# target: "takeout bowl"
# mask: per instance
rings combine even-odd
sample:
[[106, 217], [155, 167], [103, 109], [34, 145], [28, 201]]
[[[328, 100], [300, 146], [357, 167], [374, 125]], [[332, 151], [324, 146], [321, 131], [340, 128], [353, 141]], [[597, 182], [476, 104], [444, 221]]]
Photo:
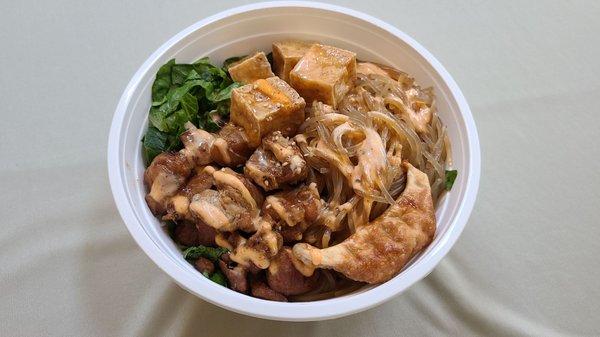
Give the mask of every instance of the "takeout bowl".
[[[116, 108], [109, 136], [108, 153], [109, 178], [116, 205], [130, 233], [146, 254], [181, 286], [202, 299], [232, 311], [262, 318], [293, 321], [321, 320], [335, 318], [365, 310], [392, 298], [427, 275], [448, 252], [460, 235], [473, 208], [478, 188], [480, 173], [480, 150], [476, 128], [468, 105], [456, 83], [439, 62], [424, 48], [414, 40], [393, 26], [360, 12], [336, 6], [311, 2], [274, 2], [249, 5], [230, 9], [195, 23], [166, 42], [145, 61], [128, 84]], [[247, 54], [256, 50], [270, 50], [272, 41], [293, 38], [320, 41], [356, 52], [359, 59], [374, 61], [401, 69], [414, 76], [421, 86], [434, 86], [440, 116], [447, 127], [452, 146], [453, 164], [459, 173], [453, 188], [441, 201], [436, 210], [437, 228], [434, 240], [427, 248], [410, 261], [401, 273], [384, 284], [366, 286], [350, 294], [331, 299], [312, 302], [288, 303], [268, 301], [241, 294], [212, 282], [195, 270], [193, 266], [184, 260], [180, 251], [149, 210], [144, 200], [146, 190], [143, 184], [144, 167], [140, 141], [147, 127], [151, 88], [157, 69], [173, 57], [179, 62], [190, 62], [207, 55], [217, 64], [231, 56]]]

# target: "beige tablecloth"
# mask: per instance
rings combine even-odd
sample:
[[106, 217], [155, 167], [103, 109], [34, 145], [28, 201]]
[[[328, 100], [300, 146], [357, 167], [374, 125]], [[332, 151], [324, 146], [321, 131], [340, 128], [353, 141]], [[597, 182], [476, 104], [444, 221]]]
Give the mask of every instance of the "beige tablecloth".
[[483, 159], [479, 198], [464, 233], [452, 251], [427, 278], [398, 297], [372, 310], [338, 320], [310, 323], [274, 322], [237, 315], [202, 301], [178, 287], [146, 257], [130, 237], [113, 204], [107, 178], [106, 155], [108, 128], [119, 96], [138, 66], [166, 39], [203, 17], [242, 3], [238, 1], [5, 1], [0, 12], [0, 179], [2, 226], [0, 233], [0, 336], [269, 336], [518, 335], [600, 335], [600, 145], [600, 37], [600, 5], [598, 1], [542, 2], [335, 1], [386, 20], [415, 38], [439, 58], [460, 85], [471, 106], [479, 130]]

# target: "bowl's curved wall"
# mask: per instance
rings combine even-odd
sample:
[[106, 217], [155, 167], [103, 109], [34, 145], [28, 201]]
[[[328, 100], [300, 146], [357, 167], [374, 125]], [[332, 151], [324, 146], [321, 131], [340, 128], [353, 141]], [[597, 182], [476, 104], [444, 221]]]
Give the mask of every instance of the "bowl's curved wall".
[[[156, 263], [186, 289], [211, 302], [234, 311], [265, 318], [288, 320], [308, 320], [333, 318], [366, 309], [392, 297], [429, 273], [455, 242], [466, 222], [474, 202], [479, 180], [479, 147], [476, 130], [467, 104], [455, 83], [443, 68], [424, 48], [396, 29], [378, 20], [350, 10], [324, 4], [279, 2], [258, 4], [232, 9], [197, 23], [172, 38], [148, 59], [135, 75], [125, 91], [115, 114], [109, 140], [109, 173], [115, 201], [128, 228], [138, 243]], [[230, 56], [247, 54], [257, 50], [270, 50], [271, 42], [286, 38], [317, 40], [356, 52], [359, 59], [370, 60], [396, 67], [412, 74], [422, 86], [434, 86], [440, 115], [447, 126], [453, 149], [453, 162], [459, 173], [453, 192], [446, 195], [437, 209], [438, 229], [433, 243], [419, 255], [395, 278], [378, 287], [366, 287], [355, 293], [334, 299], [307, 303], [279, 303], [260, 300], [236, 293], [213, 283], [195, 271], [193, 267], [183, 259], [179, 250], [162, 229], [158, 220], [151, 214], [144, 201], [145, 189], [142, 182], [144, 167], [141, 155], [141, 139], [147, 127], [147, 114], [150, 107], [150, 89], [157, 69], [171, 58], [176, 58], [178, 62], [190, 62], [207, 55], [217, 64]]]

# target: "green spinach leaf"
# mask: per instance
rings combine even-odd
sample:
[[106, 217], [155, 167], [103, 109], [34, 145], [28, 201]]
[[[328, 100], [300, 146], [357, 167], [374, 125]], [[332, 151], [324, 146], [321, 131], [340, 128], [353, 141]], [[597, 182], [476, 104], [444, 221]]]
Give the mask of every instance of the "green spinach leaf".
[[225, 287], [229, 287], [228, 286], [227, 280], [225, 276], [221, 271], [217, 270], [209, 277], [210, 280], [221, 285]]
[[220, 247], [209, 247], [200, 245], [196, 246], [190, 247], [186, 249], [182, 253], [185, 259], [198, 259], [199, 257], [203, 257], [215, 262], [220, 258], [220, 256], [228, 251], [227, 249]]
[[147, 163], [149, 163], [159, 154], [167, 150], [169, 146], [168, 141], [168, 135], [153, 127], [149, 127], [143, 139], [143, 144], [144, 156]]
[[191, 71], [195, 70], [194, 69], [193, 65], [189, 64], [177, 64], [172, 67], [171, 78], [173, 85], [181, 85], [185, 82], [189, 75]]
[[149, 129], [143, 139], [145, 156], [148, 164], [159, 152], [179, 150], [182, 146], [179, 136], [186, 130], [184, 126], [188, 121], [201, 128], [211, 132], [216, 132], [228, 121], [231, 91], [241, 84], [233, 82], [225, 70], [210, 63], [209, 58], [202, 58], [191, 64], [176, 64], [175, 60], [171, 60], [159, 68], [152, 89], [152, 105], [149, 110]]
[[450, 191], [456, 179], [457, 175], [457, 170], [446, 170], [445, 173], [445, 179], [446, 177], [445, 185], [445, 189], [448, 191]]
[[172, 67], [175, 65], [175, 61], [176, 60], [172, 59], [160, 67], [156, 75], [156, 78], [152, 86], [152, 102], [158, 102], [163, 101], [165, 97], [172, 85], [171, 76]]

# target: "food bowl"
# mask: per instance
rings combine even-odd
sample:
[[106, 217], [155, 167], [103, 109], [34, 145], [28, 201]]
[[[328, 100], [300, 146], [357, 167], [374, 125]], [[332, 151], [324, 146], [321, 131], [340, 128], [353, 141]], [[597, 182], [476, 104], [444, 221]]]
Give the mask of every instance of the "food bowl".
[[[335, 318], [368, 309], [394, 297], [427, 275], [448, 252], [460, 235], [473, 208], [478, 188], [480, 173], [480, 150], [476, 128], [468, 105], [457, 85], [440, 63], [424, 48], [411, 38], [393, 26], [360, 12], [336, 6], [310, 2], [276, 2], [256, 4], [234, 8], [217, 14], [198, 22], [174, 36], [149, 57], [135, 74], [127, 86], [117, 106], [110, 131], [108, 149], [108, 165], [111, 188], [118, 209], [130, 233], [146, 254], [181, 286], [202, 299], [232, 311], [262, 318], [293, 321], [321, 320]], [[407, 264], [401, 273], [383, 284], [366, 286], [352, 293], [339, 297], [320, 301], [287, 303], [268, 301], [241, 294], [212, 282], [200, 274], [182, 256], [181, 252], [164, 230], [148, 208], [144, 199], [146, 190], [143, 184], [144, 163], [142, 158], [141, 141], [147, 127], [151, 88], [156, 72], [161, 65], [174, 57], [179, 62], [190, 62], [207, 55], [217, 64], [229, 56], [247, 54], [256, 50], [270, 50], [272, 41], [293, 38], [319, 41], [356, 52], [358, 58], [396, 67], [413, 75], [422, 86], [434, 86], [440, 118], [446, 123], [452, 146], [453, 166], [459, 173], [452, 190], [441, 199], [436, 211], [438, 226], [433, 242]]]

